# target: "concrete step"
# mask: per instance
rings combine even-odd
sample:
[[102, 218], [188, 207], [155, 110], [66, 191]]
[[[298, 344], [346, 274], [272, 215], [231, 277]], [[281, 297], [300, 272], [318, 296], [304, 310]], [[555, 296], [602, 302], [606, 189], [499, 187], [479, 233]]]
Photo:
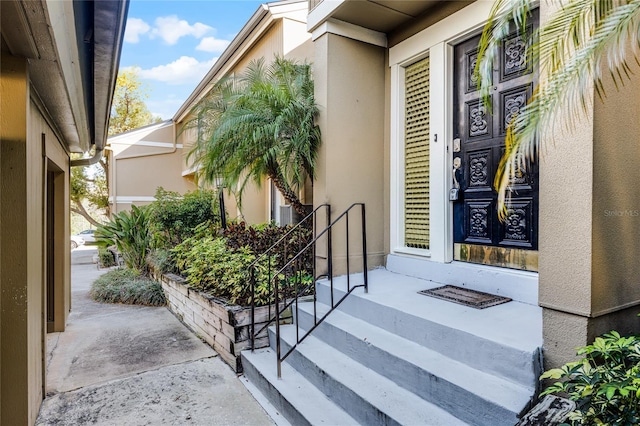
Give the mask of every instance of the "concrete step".
[[[384, 269], [369, 270], [369, 293], [364, 293], [363, 289], [357, 289], [339, 306], [339, 310], [372, 325], [416, 343], [476, 369], [511, 381], [525, 387], [535, 389], [541, 369], [540, 352], [542, 345], [542, 311], [539, 307], [515, 301], [481, 310], [418, 294], [420, 290], [437, 287], [442, 284], [390, 272]], [[329, 305], [331, 293], [328, 280], [318, 282], [317, 295], [319, 302]], [[346, 292], [346, 277], [336, 277], [333, 283], [334, 300], [339, 300]], [[351, 285], [362, 282], [362, 274], [351, 276]]]
[[[396, 383], [405, 389], [438, 406], [466, 422], [476, 425], [513, 425], [518, 421], [517, 417], [528, 405], [535, 391], [535, 387], [527, 387], [476, 369], [423, 346], [336, 310], [313, 331], [313, 335], [359, 363]], [[307, 330], [314, 325], [314, 310], [313, 303], [301, 303], [298, 308], [297, 323], [302, 330]], [[326, 304], [316, 304], [316, 315], [321, 318], [330, 309]]]
[[[290, 355], [284, 364], [289, 364], [336, 404], [344, 410], [360, 424], [371, 425], [443, 425], [450, 426], [467, 424], [441, 408], [419, 397], [388, 378], [381, 375], [320, 340], [310, 335]], [[296, 342], [295, 325], [281, 326], [281, 342], [283, 353]], [[270, 331], [270, 341], [275, 342], [273, 327]], [[275, 364], [271, 367], [275, 369]]]
[[359, 423], [333, 402], [328, 399], [324, 394], [287, 363], [282, 364], [282, 379], [277, 379], [276, 358], [275, 352], [269, 348], [264, 348], [253, 351], [248, 350], [241, 353], [242, 361], [245, 375], [250, 381], [275, 408], [293, 425], [346, 425], [356, 425]]

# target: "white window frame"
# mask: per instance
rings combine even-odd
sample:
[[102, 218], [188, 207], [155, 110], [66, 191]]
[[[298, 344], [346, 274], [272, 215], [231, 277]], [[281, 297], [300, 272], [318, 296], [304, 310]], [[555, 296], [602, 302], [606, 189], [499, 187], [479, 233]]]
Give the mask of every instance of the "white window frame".
[[[451, 203], [448, 199], [448, 191], [452, 184], [451, 170], [452, 160], [451, 148], [453, 131], [453, 45], [479, 31], [489, 15], [493, 2], [480, 0], [449, 16], [389, 49], [389, 65], [391, 69], [390, 184], [390, 252], [394, 253], [425, 257], [438, 262], [451, 262], [453, 258], [453, 215]], [[405, 170], [404, 165], [405, 127], [405, 68], [428, 55], [430, 59], [430, 159], [429, 175], [430, 183], [430, 233], [429, 250], [411, 248], [405, 246], [404, 229]]]

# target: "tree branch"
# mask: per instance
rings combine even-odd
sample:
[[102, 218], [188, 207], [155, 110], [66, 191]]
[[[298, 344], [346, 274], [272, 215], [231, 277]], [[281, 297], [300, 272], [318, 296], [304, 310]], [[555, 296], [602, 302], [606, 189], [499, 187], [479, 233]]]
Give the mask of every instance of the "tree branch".
[[102, 225], [92, 217], [91, 216], [86, 210], [82, 204], [76, 201], [73, 206], [70, 207], [70, 210], [82, 216], [93, 225], [97, 227], [97, 226]]

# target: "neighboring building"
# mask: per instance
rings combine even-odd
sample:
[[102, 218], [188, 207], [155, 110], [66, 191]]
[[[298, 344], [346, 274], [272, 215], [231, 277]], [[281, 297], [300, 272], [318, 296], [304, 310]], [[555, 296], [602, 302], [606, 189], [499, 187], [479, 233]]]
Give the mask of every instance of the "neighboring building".
[[[182, 131], [183, 127], [190, 118], [190, 111], [215, 83], [226, 76], [241, 74], [252, 60], [262, 58], [268, 63], [277, 55], [302, 62], [313, 59], [313, 44], [306, 28], [307, 1], [285, 1], [262, 4], [223, 53], [171, 120], [110, 137], [112, 165], [109, 178], [112, 213], [130, 208], [131, 204], [142, 205], [152, 201], [158, 187], [183, 193], [197, 187], [194, 181], [194, 167], [186, 158], [195, 137], [192, 130]], [[280, 214], [292, 216], [292, 209], [285, 205], [284, 199], [267, 179], [260, 188], [253, 184], [248, 184], [242, 199], [242, 212], [237, 205], [236, 198], [229, 191], [225, 195], [225, 205], [231, 219], [240, 218], [252, 224], [270, 221], [283, 222], [287, 219]], [[301, 191], [302, 201], [311, 205], [311, 185]]]
[[8, 425], [34, 424], [45, 392], [47, 342], [46, 333], [63, 331], [71, 305], [70, 272], [70, 215], [69, 192], [70, 168], [90, 161], [70, 161], [70, 152], [85, 152], [95, 149], [97, 161], [106, 142], [108, 121], [123, 37], [127, 8], [127, 1], [6, 1], [0, 2], [1, 27], [0, 96], [0, 352], [0, 423]]
[[107, 154], [109, 158], [109, 199], [112, 214], [125, 210], [129, 210], [132, 204], [138, 205], [145, 205], [155, 200], [154, 196], [157, 188], [161, 187], [168, 191], [174, 191], [184, 193], [195, 189], [196, 187], [190, 178], [182, 177], [183, 163], [183, 145], [176, 142], [176, 126], [172, 120], [168, 120], [109, 137]]

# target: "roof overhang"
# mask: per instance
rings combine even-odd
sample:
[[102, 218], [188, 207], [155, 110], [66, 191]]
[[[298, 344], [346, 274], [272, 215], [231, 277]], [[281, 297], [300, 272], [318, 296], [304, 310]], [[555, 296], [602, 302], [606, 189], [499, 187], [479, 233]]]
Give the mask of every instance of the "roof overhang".
[[34, 0], [30, 1], [5, 0], [0, 2], [1, 27], [2, 37], [11, 54], [29, 59], [29, 76], [33, 92], [40, 100], [70, 152], [87, 152], [94, 143], [97, 150], [102, 150], [106, 142], [108, 123], [122, 45], [128, 4], [128, 0], [59, 1]]
[[322, 0], [310, 11], [307, 24], [309, 32], [315, 31], [318, 27], [330, 19], [341, 21], [381, 33], [388, 33], [409, 21], [427, 13], [435, 6], [444, 0]]

